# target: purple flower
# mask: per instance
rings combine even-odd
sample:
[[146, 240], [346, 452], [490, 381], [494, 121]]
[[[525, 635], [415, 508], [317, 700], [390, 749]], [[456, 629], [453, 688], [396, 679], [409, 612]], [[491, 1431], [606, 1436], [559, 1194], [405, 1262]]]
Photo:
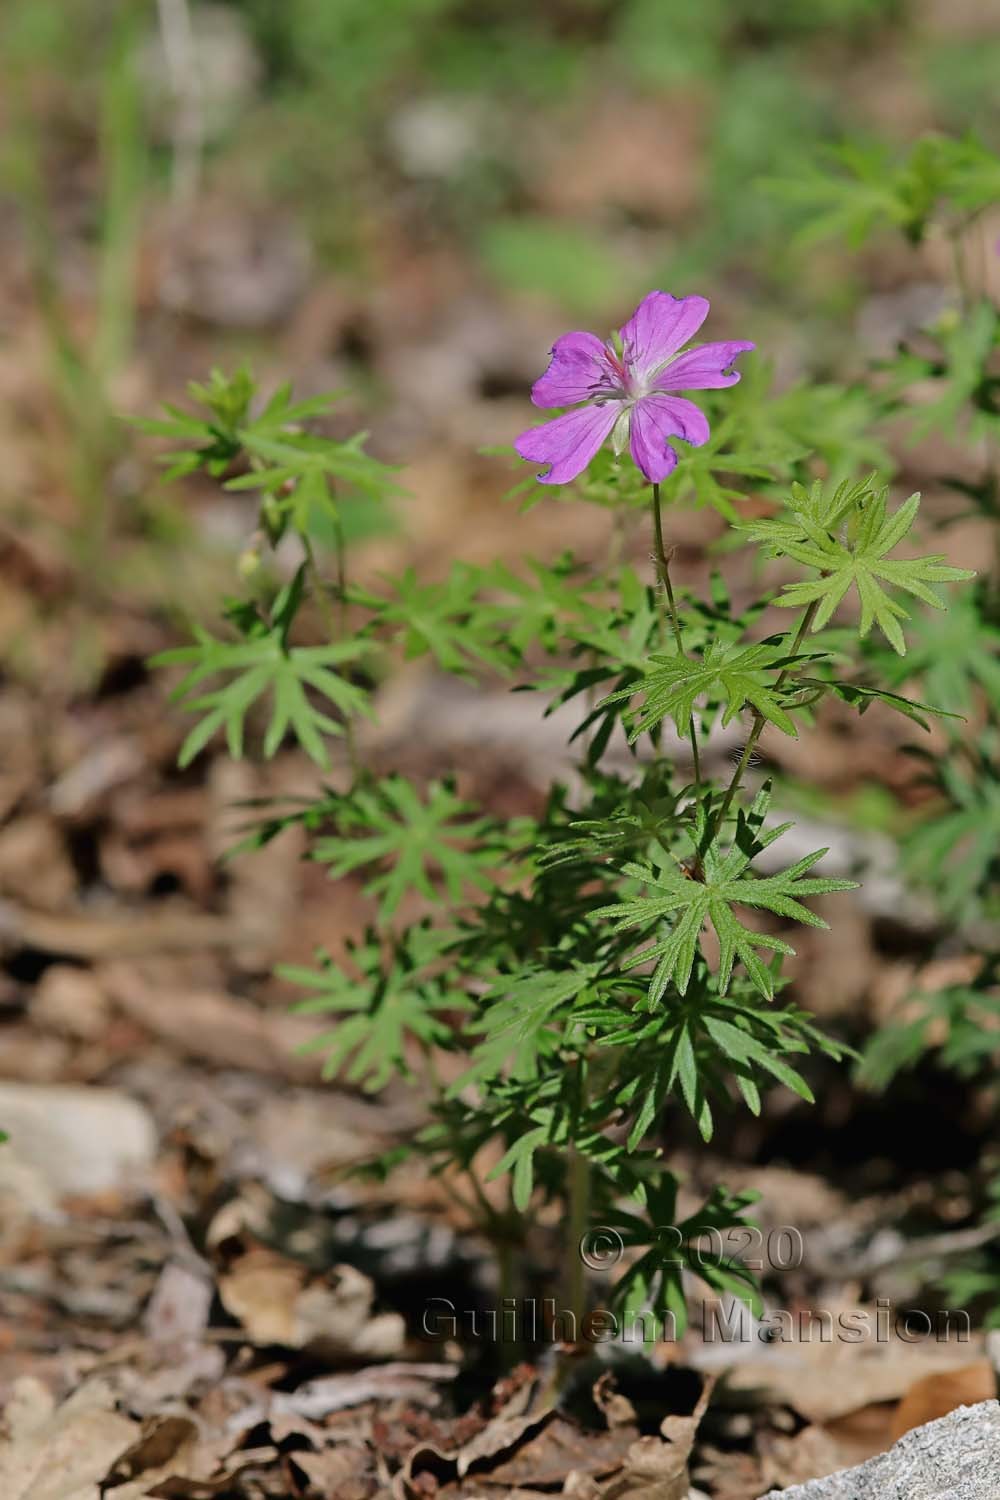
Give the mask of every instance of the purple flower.
[[622, 353], [590, 332], [571, 332], [559, 338], [552, 348], [550, 366], [532, 388], [532, 403], [541, 408], [573, 406], [571, 411], [521, 434], [513, 445], [522, 459], [550, 466], [539, 482], [559, 485], [573, 480], [584, 470], [609, 435], [618, 454], [628, 442], [632, 458], [646, 479], [658, 484], [675, 468], [679, 457], [669, 440], [676, 436], [697, 447], [709, 439], [709, 423], [698, 406], [674, 393], [685, 390], [727, 387], [741, 379], [730, 367], [738, 355], [755, 347], [750, 341], [734, 341], [706, 344], [679, 352], [700, 328], [709, 311], [709, 301], [697, 295], [679, 299], [656, 289], [646, 296], [620, 331]]

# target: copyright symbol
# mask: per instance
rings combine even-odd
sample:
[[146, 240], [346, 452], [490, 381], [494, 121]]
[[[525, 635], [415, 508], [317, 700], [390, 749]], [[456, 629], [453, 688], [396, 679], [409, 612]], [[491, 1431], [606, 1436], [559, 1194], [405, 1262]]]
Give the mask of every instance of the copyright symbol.
[[589, 1268], [595, 1270], [605, 1270], [618, 1264], [622, 1259], [624, 1248], [622, 1237], [614, 1228], [607, 1226], [596, 1226], [584, 1232], [580, 1239], [578, 1249], [581, 1261]]

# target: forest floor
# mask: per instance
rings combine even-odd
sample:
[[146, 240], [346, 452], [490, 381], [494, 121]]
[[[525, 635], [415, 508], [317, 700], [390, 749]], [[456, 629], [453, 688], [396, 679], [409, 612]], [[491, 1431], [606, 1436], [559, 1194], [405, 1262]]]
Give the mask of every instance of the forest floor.
[[[525, 1500], [558, 1493], [584, 1500], [676, 1500], [692, 1486], [717, 1500], [744, 1500], [868, 1458], [920, 1423], [996, 1394], [996, 1338], [952, 1313], [939, 1290], [943, 1271], [1000, 1234], [1000, 1225], [973, 1223], [973, 1181], [994, 1132], [992, 1098], [925, 1062], [880, 1097], [831, 1064], [816, 1073], [816, 1107], [776, 1092], [759, 1118], [725, 1122], [709, 1150], [678, 1112], [663, 1127], [692, 1196], [719, 1181], [757, 1190], [766, 1318], [758, 1323], [692, 1285], [692, 1324], [683, 1338], [630, 1347], [550, 1326], [533, 1348], [494, 1335], [485, 1316], [500, 1294], [493, 1256], [442, 1183], [411, 1163], [377, 1181], [355, 1170], [413, 1134], [425, 1117], [419, 1087], [367, 1094], [321, 1077], [317, 1021], [296, 1013], [274, 967], [340, 951], [373, 915], [359, 884], [330, 884], [291, 828], [258, 852], [225, 858], [246, 822], [246, 802], [315, 791], [317, 771], [296, 751], [234, 764], [214, 745], [182, 774], [175, 761], [188, 724], [169, 698], [170, 678], [145, 664], [234, 587], [236, 560], [254, 529], [253, 501], [194, 483], [165, 492], [146, 446], [123, 435], [116, 413], [149, 415], [227, 355], [252, 354], [264, 390], [292, 375], [298, 395], [348, 387], [334, 419], [338, 436], [369, 425], [378, 456], [401, 464], [404, 495], [391, 526], [354, 514], [356, 577], [407, 564], [435, 579], [456, 555], [477, 562], [606, 553], [611, 523], [603, 511], [550, 498], [524, 516], [504, 498], [514, 469], [484, 448], [509, 444], [528, 414], [525, 394], [566, 320], [549, 298], [502, 294], [443, 237], [397, 234], [385, 223], [368, 282], [316, 265], [296, 221], [237, 181], [212, 185], [186, 221], [150, 212], [139, 242], [135, 345], [102, 406], [79, 411], [80, 385], [61, 386], [27, 239], [13, 216], [0, 211], [0, 450], [4, 453], [0, 529], [0, 1095], [0, 1437], [2, 1500], [373, 1500]], [[926, 797], [903, 746], [920, 732], [877, 706], [857, 722], [828, 707], [799, 743], [765, 733], [757, 772], [779, 768], [804, 836], [864, 879], [861, 891], [837, 898], [836, 929], [797, 934], [793, 995], [825, 1025], [859, 1048], [911, 992], [970, 978], [968, 954], [949, 951], [933, 908], [901, 882], [890, 827]], [[555, 769], [573, 770], [561, 716], [499, 684], [471, 688], [411, 665], [383, 685], [364, 751], [371, 765], [420, 777], [455, 775], [460, 793], [504, 816], [537, 810]], [[947, 293], [948, 266], [936, 247], [863, 267], [872, 288], [854, 323], [860, 363]], [[95, 327], [94, 265], [82, 245], [92, 184], [82, 167], [59, 199], [57, 267], [71, 333], [85, 346]], [[738, 598], [754, 588], [737, 557], [712, 551], [723, 524], [708, 511], [668, 516], [679, 585], [702, 589], [718, 565]], [[602, 160], [580, 127], [538, 191], [583, 213], [610, 191]], [[905, 448], [903, 478], [939, 516], [935, 474], [962, 471], [963, 453], [925, 444]], [[565, 1256], [555, 1216], [541, 1212], [524, 1252], [526, 1285], [545, 1287]], [[747, 328], [755, 291], [732, 278], [713, 297], [712, 336]], [[808, 330], [766, 314], [782, 380], [808, 367]], [[949, 562], [975, 568], [993, 545], [984, 522], [962, 520], [948, 529]], [[665, 128], [683, 160], [688, 119], [635, 107], [635, 126], [655, 156]], [[627, 151], [611, 173], [641, 204], [650, 184]], [[653, 578], [648, 541], [637, 525], [628, 550], [642, 576]], [[611, 90], [591, 111], [594, 130], [620, 104]], [[1000, 258], [991, 258], [981, 289], [1000, 297]], [[715, 768], [727, 766], [739, 739], [719, 735]], [[607, 1280], [591, 1271], [591, 1300], [599, 1307]]]

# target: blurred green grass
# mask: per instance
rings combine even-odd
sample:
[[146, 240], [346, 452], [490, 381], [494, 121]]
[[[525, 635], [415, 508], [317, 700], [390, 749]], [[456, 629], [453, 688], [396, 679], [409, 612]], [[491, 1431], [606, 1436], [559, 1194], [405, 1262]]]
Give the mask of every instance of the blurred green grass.
[[[623, 102], [619, 129], [630, 131], [628, 100], [666, 100], [697, 117], [698, 210], [662, 233], [655, 210], [643, 225], [642, 271], [658, 278], [743, 274], [777, 297], [788, 280], [789, 207], [754, 188], [755, 178], [791, 167], [820, 142], [892, 124], [894, 95], [907, 94], [897, 122], [904, 138], [914, 119], [958, 132], [974, 126], [996, 141], [1000, 136], [995, 84], [1000, 57], [1000, 23], [948, 33], [948, 8], [904, 0], [815, 0], [807, 7], [774, 0], [507, 0], [287, 0], [216, 0], [244, 29], [261, 63], [259, 84], [205, 146], [212, 179], [269, 195], [301, 216], [324, 264], [365, 275], [375, 240], [399, 232], [399, 190], [407, 191], [406, 214], [427, 235], [452, 239], [501, 286], [545, 295], [575, 312], [606, 302], [616, 280], [617, 239], [636, 227], [619, 205], [596, 201], [570, 214], [546, 201], [544, 174], [537, 173], [538, 143], [575, 130], [595, 100], [612, 89]], [[75, 145], [91, 130], [116, 62], [116, 29], [126, 8], [154, 35], [158, 6], [124, 6], [117, 0], [34, 0], [0, 15], [0, 73], [43, 82], [46, 107], [35, 119], [48, 147]], [[467, 148], [425, 170], [400, 160], [397, 137], [418, 127], [405, 110], [427, 99], [444, 108], [439, 129], [448, 132], [448, 107], [476, 114]], [[169, 174], [170, 146], [148, 120], [147, 193], [163, 191]], [[122, 281], [113, 259], [120, 235], [108, 249], [103, 280], [106, 292]], [[121, 193], [109, 200], [109, 212], [122, 214]], [[203, 7], [182, 0], [195, 22]], [[117, 340], [126, 331], [119, 301]]]

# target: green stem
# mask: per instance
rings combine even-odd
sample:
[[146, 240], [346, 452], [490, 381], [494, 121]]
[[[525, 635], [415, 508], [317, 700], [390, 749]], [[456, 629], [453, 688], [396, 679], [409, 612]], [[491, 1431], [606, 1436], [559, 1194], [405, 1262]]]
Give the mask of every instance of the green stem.
[[587, 1312], [586, 1268], [581, 1253], [581, 1246], [589, 1224], [591, 1187], [589, 1160], [574, 1148], [570, 1147], [568, 1165], [568, 1247], [570, 1256], [569, 1287], [569, 1301], [577, 1338], [582, 1339], [584, 1322]]
[[[316, 593], [325, 627], [331, 640], [345, 639], [347, 634], [347, 612], [345, 544], [342, 529], [338, 520], [336, 528], [337, 612], [336, 618], [331, 603], [328, 587], [320, 571], [314, 550], [308, 536], [301, 532], [299, 534], [315, 585]], [[349, 716], [344, 718], [345, 744], [354, 781], [360, 780], [361, 768], [353, 722]]]
[[[654, 526], [655, 548], [655, 561], [659, 578], [667, 601], [668, 615], [678, 653], [685, 656], [681, 627], [669, 570], [669, 557], [664, 544], [659, 483], [652, 485], [651, 506]], [[696, 795], [700, 791], [701, 783], [700, 755], [693, 716], [689, 728], [689, 738], [691, 747]], [[661, 618], [661, 638], [664, 633], [662, 627], [664, 623]]]
[[[335, 520], [337, 586], [339, 621], [341, 636], [346, 638], [348, 621], [348, 611], [346, 565], [346, 543], [342, 523], [338, 513]], [[345, 722], [346, 745], [354, 779], [359, 780], [362, 774], [360, 759], [353, 722], [348, 718]]]
[[[750, 732], [742, 753], [711, 829], [711, 837], [716, 836], [720, 833], [766, 722], [765, 717], [758, 711], [754, 715]], [[818, 601], [812, 601], [804, 611], [791, 646], [791, 654], [796, 655], [811, 625], [818, 607]], [[787, 665], [779, 675], [775, 684], [775, 694], [783, 687], [793, 668]]]

